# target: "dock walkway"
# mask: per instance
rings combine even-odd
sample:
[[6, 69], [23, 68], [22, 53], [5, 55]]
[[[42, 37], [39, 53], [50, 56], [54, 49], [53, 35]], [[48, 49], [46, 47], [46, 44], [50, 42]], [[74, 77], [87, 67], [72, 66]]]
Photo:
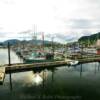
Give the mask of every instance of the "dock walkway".
[[[5, 73], [12, 73], [24, 71], [33, 70], [34, 71], [39, 70], [40, 72], [40, 70], [52, 68], [60, 66], [67, 65], [69, 64], [68, 61], [56, 61], [52, 62], [47, 62], [37, 63], [25, 64], [21, 63], [17, 64], [18, 63], [14, 64], [11, 64], [10, 66], [6, 64], [7, 65], [2, 65], [2, 67], [0, 67], [0, 84], [4, 84], [3, 83], [5, 77]], [[96, 62], [100, 62], [100, 57], [94, 57], [96, 58], [91, 58], [79, 59], [75, 59], [79, 61], [79, 64], [86, 63]]]
[[48, 62], [38, 63], [24, 64], [12, 64], [11, 66], [7, 66], [6, 69], [6, 73], [13, 72], [19, 72], [25, 70], [32, 70], [30, 69], [35, 70], [43, 69], [47, 68], [61, 66], [69, 64], [68, 63], [64, 61], [56, 61], [54, 62]]
[[3, 84], [5, 76], [5, 67], [0, 67], [0, 84]]

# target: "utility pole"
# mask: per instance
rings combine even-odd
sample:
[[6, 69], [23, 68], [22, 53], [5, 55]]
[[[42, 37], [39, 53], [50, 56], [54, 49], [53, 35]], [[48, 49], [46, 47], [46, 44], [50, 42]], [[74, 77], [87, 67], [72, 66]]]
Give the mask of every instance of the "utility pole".
[[43, 45], [42, 49], [43, 47], [43, 53], [44, 51], [44, 33], [42, 33], [42, 47]]

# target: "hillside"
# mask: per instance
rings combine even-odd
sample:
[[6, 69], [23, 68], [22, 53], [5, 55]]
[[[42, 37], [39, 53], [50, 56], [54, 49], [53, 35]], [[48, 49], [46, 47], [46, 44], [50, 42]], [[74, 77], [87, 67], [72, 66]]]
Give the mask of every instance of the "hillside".
[[[15, 39], [9, 39], [11, 40], [7, 40], [1, 43], [1, 45], [6, 45], [4, 46], [8, 45], [8, 41], [10, 44], [10, 45], [14, 45], [20, 42], [20, 43], [24, 42], [25, 43], [29, 43], [35, 45], [40, 45], [44, 42], [41, 40], [25, 40], [23, 41]], [[50, 46], [52, 42], [50, 41], [45, 40], [44, 43], [46, 45], [50, 44]], [[57, 44], [57, 43], [56, 42], [56, 44]]]
[[88, 44], [92, 44], [96, 43], [97, 39], [100, 39], [100, 32], [97, 33], [89, 36], [84, 36], [79, 39], [78, 42], [87, 44], [90, 43]]
[[14, 39], [9, 39], [11, 40], [7, 40], [3, 42], [3, 45], [7, 45], [9, 41], [10, 45], [18, 44], [16, 43], [20, 42], [20, 40]]

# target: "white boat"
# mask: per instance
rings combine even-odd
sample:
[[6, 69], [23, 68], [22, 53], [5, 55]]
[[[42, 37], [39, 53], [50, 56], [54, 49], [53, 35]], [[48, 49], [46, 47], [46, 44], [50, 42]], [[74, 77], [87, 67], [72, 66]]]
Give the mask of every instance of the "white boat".
[[79, 62], [80, 61], [74, 60], [66, 59], [65, 61], [70, 65], [77, 65]]
[[68, 63], [71, 65], [77, 65], [79, 61], [73, 60]]

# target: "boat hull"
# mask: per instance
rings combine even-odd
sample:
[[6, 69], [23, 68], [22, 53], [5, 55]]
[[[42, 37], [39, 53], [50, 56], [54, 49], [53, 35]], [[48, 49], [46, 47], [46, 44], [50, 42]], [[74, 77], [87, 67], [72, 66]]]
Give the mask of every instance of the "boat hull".
[[49, 60], [38, 60], [32, 59], [34, 60], [30, 59], [24, 59], [24, 63], [38, 63], [45, 62], [49, 62], [60, 61], [58, 60], [53, 60], [55, 59]]

